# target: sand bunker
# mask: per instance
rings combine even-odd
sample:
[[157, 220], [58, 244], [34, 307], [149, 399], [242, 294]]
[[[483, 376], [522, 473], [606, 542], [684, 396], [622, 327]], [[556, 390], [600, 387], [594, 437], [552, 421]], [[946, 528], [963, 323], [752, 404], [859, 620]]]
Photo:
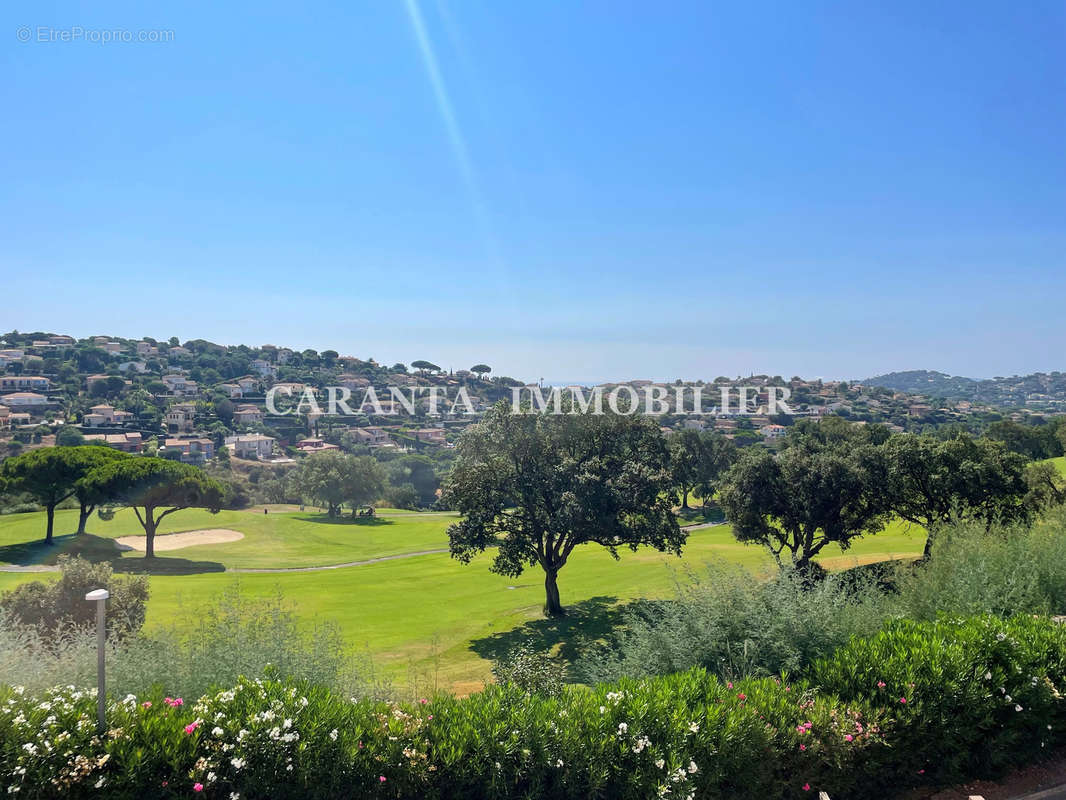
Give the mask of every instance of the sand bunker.
[[[205, 545], [222, 543], [234, 541], [244, 538], [244, 533], [228, 529], [204, 529], [200, 530], [169, 534], [156, 535], [154, 542], [154, 548], [156, 552], [173, 550], [196, 545]], [[114, 539], [116, 546], [121, 550], [135, 550], [144, 553], [146, 546], [146, 536], [127, 536]]]

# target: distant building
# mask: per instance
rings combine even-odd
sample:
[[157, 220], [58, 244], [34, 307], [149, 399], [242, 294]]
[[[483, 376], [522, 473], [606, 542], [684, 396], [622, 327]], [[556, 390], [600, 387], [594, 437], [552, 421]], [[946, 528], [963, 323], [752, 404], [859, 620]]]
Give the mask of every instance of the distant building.
[[259, 434], [244, 434], [225, 437], [225, 446], [237, 457], [243, 459], [266, 459], [272, 455], [275, 442], [275, 438]]
[[196, 381], [190, 380], [179, 374], [170, 374], [162, 376], [161, 380], [170, 392], [175, 395], [196, 395], [198, 392], [198, 385]]
[[127, 453], [136, 453], [140, 452], [143, 444], [142, 435], [138, 432], [126, 432], [128, 433], [110, 434], [87, 434], [85, 437], [86, 441], [99, 443]]
[[418, 441], [429, 444], [440, 445], [446, 444], [445, 432], [443, 428], [425, 428], [408, 431], [408, 433]]
[[191, 432], [194, 428], [196, 407], [194, 403], [178, 403], [168, 408], [164, 418], [167, 428], [171, 432]]
[[0, 402], [7, 406], [12, 408], [19, 407], [30, 407], [45, 406], [49, 404], [49, 399], [45, 396], [37, 393], [29, 392], [18, 392], [0, 396]]
[[776, 439], [785, 436], [787, 432], [787, 427], [785, 426], [773, 424], [763, 426], [759, 430], [760, 434], [767, 439]]
[[177, 450], [181, 455], [181, 462], [195, 464], [201, 464], [206, 460], [214, 457], [214, 444], [212, 440], [207, 438], [166, 438], [164, 447], [169, 450]]
[[90, 413], [85, 414], [83, 418], [83, 425], [90, 427], [100, 427], [106, 425], [121, 425], [133, 419], [134, 415], [128, 411], [116, 410], [113, 406], [104, 404], [94, 406], [90, 409]]
[[276, 368], [268, 361], [261, 359], [257, 359], [250, 362], [250, 367], [254, 372], [263, 377], [272, 376], [276, 374]]
[[339, 450], [338, 446], [324, 442], [321, 438], [307, 438], [297, 442], [294, 447], [301, 452], [310, 454], [332, 450]]
[[0, 391], [15, 391], [28, 390], [47, 391], [50, 386], [50, 380], [42, 376], [5, 376], [0, 378]]
[[243, 391], [239, 385], [235, 383], [224, 383], [216, 386], [215, 388], [226, 394], [227, 397], [231, 399], [237, 399], [242, 397]]
[[357, 442], [372, 448], [382, 447], [391, 445], [392, 441], [387, 431], [380, 427], [376, 426], [370, 426], [362, 428], [354, 428], [350, 429], [350, 433]]
[[238, 406], [234, 412], [233, 417], [234, 422], [238, 424], [258, 424], [263, 422], [264, 417], [262, 411], [254, 405], [248, 404]]

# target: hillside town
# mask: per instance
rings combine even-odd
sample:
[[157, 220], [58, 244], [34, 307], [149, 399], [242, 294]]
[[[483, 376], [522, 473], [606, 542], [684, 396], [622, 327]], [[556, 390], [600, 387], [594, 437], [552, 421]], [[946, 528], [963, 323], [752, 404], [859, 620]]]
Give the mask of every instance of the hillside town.
[[[58, 436], [97, 442], [127, 453], [149, 453], [200, 466], [222, 454], [240, 460], [282, 465], [321, 451], [424, 453], [453, 447], [459, 433], [492, 405], [527, 387], [544, 388], [508, 377], [492, 376], [488, 364], [452, 371], [423, 360], [389, 366], [332, 351], [296, 350], [279, 345], [224, 346], [201, 340], [185, 341], [94, 336], [80, 339], [64, 334], [11, 332], [0, 338], [0, 447], [5, 455], [55, 443]], [[599, 385], [606, 392], [621, 386], [639, 392], [661, 386], [667, 410], [659, 419], [664, 432], [680, 430], [715, 431], [741, 445], [760, 444], [772, 447], [796, 418], [836, 415], [857, 424], [884, 423], [892, 432], [916, 432], [951, 424], [973, 431], [1003, 420], [1027, 422], [1038, 413], [1024, 405], [1008, 407], [962, 399], [946, 399], [869, 384], [751, 375], [665, 384], [640, 379]], [[357, 395], [373, 387], [382, 393], [380, 407], [350, 416], [330, 416], [315, 406], [289, 416], [269, 415], [265, 401], [270, 390], [291, 396], [320, 397], [327, 387], [339, 387]], [[749, 413], [691, 414], [677, 407], [677, 399], [687, 404], [697, 386], [706, 395], [720, 387], [740, 383], [758, 388]], [[413, 414], [388, 398], [387, 387], [465, 389], [470, 406], [452, 414], [447, 403], [435, 410], [426, 396], [415, 401]], [[788, 387], [788, 413], [762, 414], [769, 386]]]

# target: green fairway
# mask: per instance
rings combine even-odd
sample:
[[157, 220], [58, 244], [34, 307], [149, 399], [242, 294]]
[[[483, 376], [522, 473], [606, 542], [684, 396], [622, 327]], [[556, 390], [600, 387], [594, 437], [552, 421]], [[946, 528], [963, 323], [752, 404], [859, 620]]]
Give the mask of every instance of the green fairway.
[[[399, 513], [369, 518], [333, 518], [314, 512], [263, 513], [259, 511], [223, 511], [215, 515], [200, 509], [187, 509], [166, 517], [160, 525], [160, 534], [207, 529], [230, 529], [245, 534], [239, 541], [158, 551], [153, 571], [177, 573], [218, 572], [225, 568], [276, 568], [320, 566], [447, 547], [446, 529], [457, 517], [452, 514]], [[0, 515], [0, 563], [25, 564], [53, 564], [61, 553], [81, 554], [94, 560], [122, 560], [117, 569], [134, 569], [144, 554], [134, 551], [119, 552], [110, 540], [125, 536], [143, 536], [143, 531], [131, 509], [120, 509], [110, 522], [94, 516], [89, 520], [87, 537], [66, 535], [77, 528], [77, 510], [58, 510], [54, 526], [58, 542], [50, 548], [41, 544], [45, 528], [43, 513]]]
[[1049, 460], [1058, 470], [1063, 476], [1066, 476], [1066, 456], [1062, 456], [1064, 457], [1059, 457]]
[[[524, 624], [577, 627], [592, 635], [604, 628], [612, 606], [627, 599], [668, 595], [689, 570], [720, 557], [760, 572], [774, 568], [764, 549], [738, 543], [725, 525], [693, 531], [681, 559], [647, 549], [623, 551], [618, 562], [596, 545], [579, 548], [559, 575], [563, 602], [577, 612], [564, 622], [542, 620], [543, 576], [536, 568], [515, 579], [489, 573], [490, 553], [465, 566], [440, 553], [333, 570], [279, 574], [176, 574], [152, 576], [147, 628], [195, 617], [194, 610], [237, 579], [246, 593], [267, 595], [281, 591], [305, 619], [336, 620], [352, 647], [367, 648], [385, 672], [403, 681], [409, 669], [459, 691], [475, 688], [489, 676], [486, 658], [517, 642], [507, 633]], [[187, 560], [202, 559], [231, 566], [257, 564], [335, 563], [393, 553], [445, 547], [449, 516], [397, 517], [390, 524], [368, 527], [313, 522], [296, 515], [227, 512], [217, 515], [188, 511], [169, 517], [170, 530], [223, 526], [244, 532], [246, 538], [238, 542], [169, 551]], [[880, 534], [862, 539], [844, 554], [836, 547], [826, 550], [821, 561], [831, 568], [921, 554], [924, 533], [897, 522]], [[13, 544], [21, 536], [39, 537], [43, 514], [0, 517], [0, 541]], [[113, 536], [137, 533], [118, 513], [112, 523], [94, 523], [93, 532]], [[51, 575], [0, 573], [0, 589]], [[381, 535], [379, 546], [369, 537]]]

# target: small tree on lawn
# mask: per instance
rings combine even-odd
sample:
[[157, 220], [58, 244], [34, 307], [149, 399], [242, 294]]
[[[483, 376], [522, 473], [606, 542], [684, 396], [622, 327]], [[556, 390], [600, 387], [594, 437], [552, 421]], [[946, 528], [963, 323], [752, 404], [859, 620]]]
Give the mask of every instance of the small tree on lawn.
[[840, 447], [817, 449], [802, 447], [789, 448], [776, 457], [762, 449], [749, 448], [727, 474], [719, 488], [719, 499], [738, 541], [761, 544], [769, 550], [780, 567], [785, 565], [780, 556], [788, 550], [792, 566], [799, 570], [808, 572], [813, 558], [832, 542], [846, 550], [854, 538], [881, 530], [886, 520], [886, 508], [871, 480], [869, 461], [875, 456], [872, 444], [852, 448]]
[[152, 457], [136, 457], [113, 461], [94, 470], [86, 479], [98, 496], [107, 497], [117, 504], [132, 507], [146, 535], [145, 559], [154, 558], [154, 540], [159, 523], [167, 516], [190, 507], [204, 508], [216, 514], [225, 502], [226, 488], [195, 466]]
[[680, 491], [683, 509], [688, 509], [688, 497], [694, 490], [699, 490], [704, 501], [712, 494], [717, 480], [736, 460], [736, 448], [732, 441], [719, 434], [684, 429], [670, 439], [670, 472], [676, 489]]
[[354, 513], [356, 509], [381, 497], [384, 492], [384, 471], [375, 458], [368, 456], [357, 457], [335, 451], [310, 455], [293, 474], [291, 480], [301, 496], [326, 506], [330, 517], [338, 517], [344, 504], [348, 504]]
[[546, 613], [552, 617], [563, 613], [557, 581], [558, 573], [579, 544], [598, 543], [616, 557], [620, 546], [635, 550], [642, 544], [679, 555], [688, 535], [679, 528], [671, 509], [676, 499], [672, 491], [666, 444], [656, 425], [646, 419], [622, 416], [513, 414], [505, 403], [492, 408], [483, 421], [469, 428], [460, 439], [458, 459], [444, 490], [443, 502], [465, 518], [448, 529], [451, 555], [466, 564], [477, 554], [493, 546], [496, 552], [491, 571], [517, 577], [528, 566], [539, 565], [545, 574]]

